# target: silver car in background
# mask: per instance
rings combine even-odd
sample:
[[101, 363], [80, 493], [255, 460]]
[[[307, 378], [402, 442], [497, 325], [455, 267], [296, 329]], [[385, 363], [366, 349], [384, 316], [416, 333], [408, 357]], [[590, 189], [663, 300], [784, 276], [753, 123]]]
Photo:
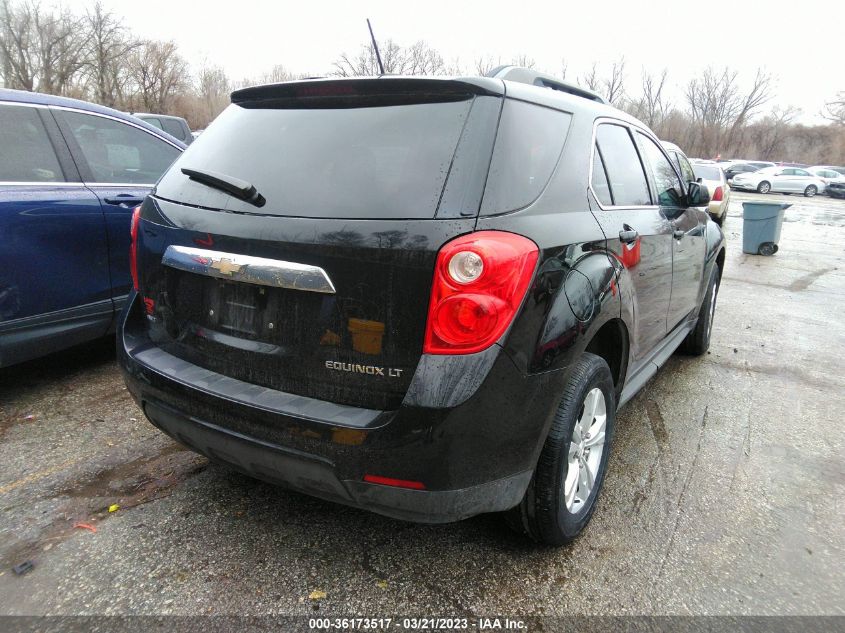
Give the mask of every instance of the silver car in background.
[[733, 177], [731, 184], [731, 188], [762, 193], [800, 193], [807, 197], [811, 197], [824, 192], [826, 185], [822, 179], [801, 168], [776, 166], [763, 169], [754, 172], [739, 174]]

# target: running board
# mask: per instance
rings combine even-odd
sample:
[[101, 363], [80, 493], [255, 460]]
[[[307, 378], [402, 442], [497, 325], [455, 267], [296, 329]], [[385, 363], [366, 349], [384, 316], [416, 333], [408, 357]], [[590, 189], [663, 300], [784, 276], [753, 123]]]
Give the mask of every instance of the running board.
[[660, 344], [627, 381], [620, 396], [617, 408], [621, 407], [642, 389], [649, 379], [655, 375], [658, 369], [664, 365], [694, 327], [694, 323], [685, 322]]

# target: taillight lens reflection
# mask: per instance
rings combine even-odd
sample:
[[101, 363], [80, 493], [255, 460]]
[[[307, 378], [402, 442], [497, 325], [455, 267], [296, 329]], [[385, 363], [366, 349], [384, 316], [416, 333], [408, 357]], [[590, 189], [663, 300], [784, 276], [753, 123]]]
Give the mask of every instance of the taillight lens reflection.
[[446, 244], [438, 254], [433, 283], [423, 351], [429, 354], [467, 354], [482, 351], [497, 341], [511, 324], [530, 284], [539, 254], [538, 245], [523, 236], [497, 231], [482, 231], [460, 237]]
[[141, 207], [137, 206], [133, 211], [131, 220], [130, 233], [131, 240], [130, 244], [129, 261], [130, 271], [134, 289], [137, 291], [139, 290], [139, 285], [137, 263], [137, 246], [138, 228], [140, 220]]

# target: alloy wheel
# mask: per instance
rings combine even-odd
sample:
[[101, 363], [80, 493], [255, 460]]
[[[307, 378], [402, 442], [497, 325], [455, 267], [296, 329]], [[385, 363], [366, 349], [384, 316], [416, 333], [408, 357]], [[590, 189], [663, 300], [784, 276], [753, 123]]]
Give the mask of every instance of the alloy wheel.
[[586, 394], [580, 415], [575, 423], [569, 445], [567, 474], [564, 484], [564, 499], [567, 510], [573, 514], [577, 514], [585, 508], [598, 476], [604, 450], [607, 415], [604, 393], [596, 386]]

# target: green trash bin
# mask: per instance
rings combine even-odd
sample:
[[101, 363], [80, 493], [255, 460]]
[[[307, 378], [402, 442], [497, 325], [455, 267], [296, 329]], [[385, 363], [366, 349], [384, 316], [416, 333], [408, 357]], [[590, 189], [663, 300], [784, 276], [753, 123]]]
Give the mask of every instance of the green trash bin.
[[784, 203], [756, 202], [743, 202], [743, 252], [749, 254], [772, 255], [777, 252], [785, 210], [789, 208], [792, 204]]

